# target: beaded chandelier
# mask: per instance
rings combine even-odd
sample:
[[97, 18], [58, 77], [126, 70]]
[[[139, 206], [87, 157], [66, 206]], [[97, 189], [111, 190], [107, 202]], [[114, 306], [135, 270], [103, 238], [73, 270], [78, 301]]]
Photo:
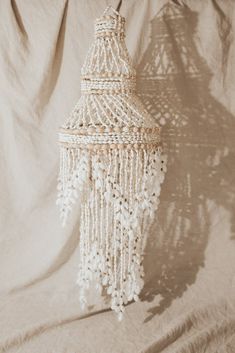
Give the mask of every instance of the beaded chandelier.
[[141, 289], [143, 274], [143, 253], [146, 235], [159, 202], [158, 198], [166, 169], [165, 157], [161, 155], [160, 129], [156, 122], [147, 112], [135, 92], [136, 82], [136, 73], [128, 54], [124, 39], [125, 35], [125, 19], [109, 6], [100, 19], [95, 20], [95, 40], [90, 48], [82, 68], [81, 97], [65, 123], [59, 131], [60, 155], [60, 169], [58, 185], [58, 204], [63, 225], [65, 225], [74, 203], [79, 201], [80, 207], [80, 259], [77, 283], [80, 287], [80, 300], [83, 307], [86, 303], [86, 291], [93, 282], [100, 291], [104, 289], [111, 298], [111, 308], [118, 313], [118, 319], [122, 318], [125, 303], [133, 300], [137, 301]]

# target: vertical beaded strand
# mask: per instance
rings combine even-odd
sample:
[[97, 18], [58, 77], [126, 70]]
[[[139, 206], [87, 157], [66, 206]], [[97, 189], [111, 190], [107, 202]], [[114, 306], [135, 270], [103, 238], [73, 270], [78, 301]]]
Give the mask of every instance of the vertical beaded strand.
[[[123, 246], [124, 243], [123, 238], [124, 234], [123, 233], [123, 225], [121, 221], [120, 224], [120, 285], [121, 295], [123, 298], [123, 280], [124, 262], [124, 255], [125, 257]], [[119, 159], [120, 163], [119, 172], [119, 183], [121, 192], [124, 193], [123, 186], [123, 155], [121, 150], [119, 150]], [[122, 206], [123, 208], [123, 203]]]
[[103, 239], [104, 227], [103, 223], [104, 225], [104, 195], [103, 188], [102, 188], [99, 194], [100, 200], [100, 249], [103, 249]]
[[[114, 250], [113, 248], [114, 254], [114, 279], [115, 287], [117, 290], [117, 220], [115, 215], [116, 211], [116, 202], [115, 197], [117, 196], [114, 196], [113, 205], [114, 222], [113, 223], [113, 234]], [[117, 177], [117, 150], [114, 150], [113, 157], [113, 178], [115, 183], [116, 183]]]
[[[134, 153], [132, 149], [129, 153], [129, 166], [130, 170], [129, 175], [129, 214], [132, 215], [133, 213], [133, 173], [133, 157]], [[129, 272], [131, 272], [131, 264], [133, 261], [133, 244], [134, 238], [133, 231], [131, 228], [131, 236], [129, 236]]]
[[95, 233], [96, 231], [95, 226], [95, 192], [94, 187], [95, 183], [93, 179], [92, 181], [92, 189], [90, 197], [90, 203], [91, 213], [92, 229], [92, 236], [91, 240], [94, 245], [95, 239]]
[[[107, 276], [110, 276], [110, 271], [112, 271], [111, 267], [112, 265], [110, 255], [111, 255], [110, 244], [110, 238], [109, 234], [110, 224], [113, 224], [113, 213], [109, 214], [112, 209], [110, 210], [110, 194], [108, 194], [109, 198], [109, 200], [107, 196], [106, 201], [106, 226], [105, 245], [105, 252], [106, 260], [107, 272]], [[112, 164], [112, 155], [111, 150], [108, 150], [108, 164], [107, 169], [106, 188], [106, 192], [108, 192], [110, 185], [110, 180]]]
[[[95, 264], [96, 268], [95, 269], [96, 279], [97, 279], [99, 264], [97, 261], [97, 254], [99, 258], [99, 250], [100, 246], [99, 241], [99, 225], [98, 208], [98, 198], [99, 194], [95, 186], [94, 185], [95, 190], [94, 191], [94, 196], [95, 220], [95, 250], [94, 248]], [[98, 283], [96, 283], [96, 287], [98, 290]]]
[[89, 245], [90, 235], [90, 231], [89, 214], [89, 207], [86, 201], [85, 206], [85, 217], [86, 223], [85, 221], [86, 235], [85, 241], [86, 243], [85, 249], [86, 247], [86, 256], [89, 256], [89, 250], [90, 252]]
[[[144, 198], [146, 198], [146, 192], [147, 186], [146, 182], [148, 170], [148, 154], [145, 148], [143, 151], [143, 182], [142, 189], [144, 194]], [[149, 220], [147, 216], [146, 218], [146, 211], [144, 211], [144, 216], [142, 219], [142, 231], [143, 235], [141, 239], [141, 247], [143, 250], [144, 246], [144, 241], [146, 230], [146, 224], [148, 224]]]
[[129, 185], [130, 189], [130, 198], [129, 196], [130, 203], [131, 209], [133, 205], [134, 196], [133, 193], [133, 170], [134, 156], [134, 152], [132, 148], [130, 151], [130, 187]]

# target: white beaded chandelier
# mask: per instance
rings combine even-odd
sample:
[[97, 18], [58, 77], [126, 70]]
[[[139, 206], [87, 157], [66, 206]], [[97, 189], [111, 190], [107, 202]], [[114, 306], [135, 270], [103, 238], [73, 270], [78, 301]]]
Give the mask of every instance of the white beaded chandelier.
[[[58, 203], [63, 224], [65, 224], [75, 202], [79, 202], [81, 207], [80, 222], [80, 260], [78, 277], [81, 305], [86, 305], [86, 291], [93, 282], [100, 291], [104, 288], [111, 297], [111, 307], [121, 320], [124, 310], [124, 305], [129, 301], [138, 300], [143, 276], [143, 253], [146, 235], [159, 202], [160, 186], [164, 178], [166, 160], [161, 154], [160, 129], [155, 120], [148, 114], [135, 92], [136, 80], [136, 73], [128, 54], [124, 39], [125, 35], [125, 19], [109, 6], [100, 19], [95, 20], [95, 40], [90, 48], [82, 68], [81, 97], [59, 133], [60, 151], [60, 169], [58, 185]], [[109, 10], [112, 15], [107, 15]]]

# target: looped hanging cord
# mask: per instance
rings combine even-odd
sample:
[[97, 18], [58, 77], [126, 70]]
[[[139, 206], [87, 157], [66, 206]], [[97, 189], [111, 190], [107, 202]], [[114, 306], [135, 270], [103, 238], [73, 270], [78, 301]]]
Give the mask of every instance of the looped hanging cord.
[[120, 0], [118, 5], [116, 9], [117, 12], [120, 12], [120, 9], [122, 4], [122, 0]]

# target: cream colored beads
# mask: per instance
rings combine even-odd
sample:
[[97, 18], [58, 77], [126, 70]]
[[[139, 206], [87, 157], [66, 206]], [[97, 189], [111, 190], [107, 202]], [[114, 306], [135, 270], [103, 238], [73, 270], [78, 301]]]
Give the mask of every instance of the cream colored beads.
[[[110, 306], [117, 313], [120, 320], [125, 310], [125, 304], [132, 300], [137, 301], [141, 288], [144, 274], [143, 269], [143, 251], [148, 230], [158, 205], [158, 198], [166, 167], [166, 162], [163, 156], [160, 138], [160, 129], [155, 121], [148, 113], [135, 93], [136, 89], [136, 74], [124, 43], [125, 29], [125, 20], [115, 10], [107, 8], [104, 15], [95, 21], [95, 39], [90, 48], [82, 68], [81, 97], [59, 132], [60, 156], [60, 169], [58, 185], [58, 204], [63, 225], [67, 223], [75, 201], [81, 205], [80, 224], [80, 258], [77, 282], [79, 286], [81, 307], [87, 305], [86, 292], [93, 283], [98, 291], [104, 288], [110, 297]], [[113, 13], [108, 16], [108, 10]]]

